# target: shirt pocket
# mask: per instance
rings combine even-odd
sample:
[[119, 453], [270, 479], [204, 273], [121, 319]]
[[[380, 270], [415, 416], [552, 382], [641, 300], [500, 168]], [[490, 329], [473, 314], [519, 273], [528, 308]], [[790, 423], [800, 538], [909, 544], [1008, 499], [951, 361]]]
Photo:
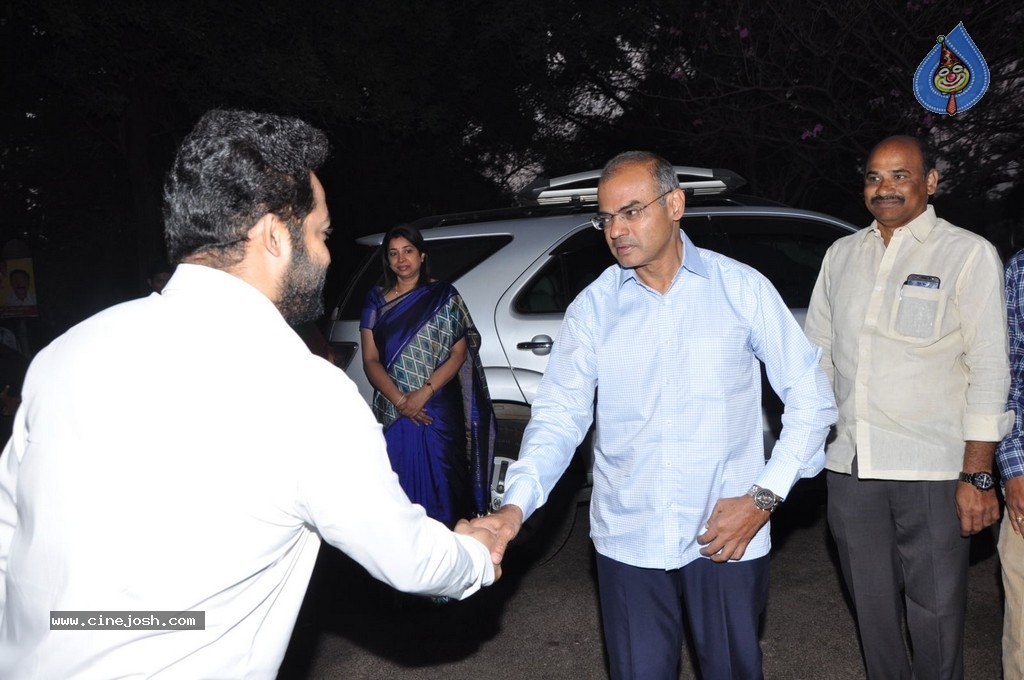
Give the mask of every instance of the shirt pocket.
[[945, 290], [918, 286], [902, 285], [900, 297], [893, 311], [892, 318], [892, 328], [895, 335], [907, 338], [921, 340], [933, 340], [938, 338], [945, 307]]

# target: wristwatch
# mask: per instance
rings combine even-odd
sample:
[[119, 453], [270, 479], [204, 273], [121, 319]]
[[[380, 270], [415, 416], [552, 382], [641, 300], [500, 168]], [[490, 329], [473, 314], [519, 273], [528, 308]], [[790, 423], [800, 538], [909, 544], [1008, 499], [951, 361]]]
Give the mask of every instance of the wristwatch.
[[763, 511], [772, 512], [776, 509], [783, 499], [769, 489], [763, 488], [755, 484], [752, 486], [747, 495], [751, 496], [756, 507]]
[[961, 472], [959, 475], [959, 481], [971, 484], [981, 491], [986, 491], [994, 487], [995, 481], [991, 473], [983, 471], [972, 473], [967, 473]]

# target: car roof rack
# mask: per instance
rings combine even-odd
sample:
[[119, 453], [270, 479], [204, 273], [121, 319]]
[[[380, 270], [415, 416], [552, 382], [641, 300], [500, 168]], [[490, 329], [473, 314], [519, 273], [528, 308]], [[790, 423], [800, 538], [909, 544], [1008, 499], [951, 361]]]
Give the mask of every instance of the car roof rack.
[[[516, 194], [522, 203], [547, 205], [564, 204], [593, 204], [597, 202], [597, 184], [601, 174], [599, 169], [549, 179], [540, 177]], [[742, 177], [731, 170], [703, 168], [684, 166], [673, 166], [681, 187], [688, 196], [704, 196], [721, 194], [733, 191], [747, 182]]]

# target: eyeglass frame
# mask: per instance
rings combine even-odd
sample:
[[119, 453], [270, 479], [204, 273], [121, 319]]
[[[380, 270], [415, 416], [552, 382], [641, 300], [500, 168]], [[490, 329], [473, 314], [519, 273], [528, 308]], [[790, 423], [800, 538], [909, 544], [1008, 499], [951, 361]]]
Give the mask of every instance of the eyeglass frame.
[[628, 223], [634, 223], [638, 222], [643, 218], [645, 209], [674, 191], [677, 187], [673, 187], [655, 198], [651, 201], [644, 205], [639, 207], [629, 207], [614, 213], [599, 213], [590, 219], [591, 226], [597, 230], [601, 231], [617, 217]]

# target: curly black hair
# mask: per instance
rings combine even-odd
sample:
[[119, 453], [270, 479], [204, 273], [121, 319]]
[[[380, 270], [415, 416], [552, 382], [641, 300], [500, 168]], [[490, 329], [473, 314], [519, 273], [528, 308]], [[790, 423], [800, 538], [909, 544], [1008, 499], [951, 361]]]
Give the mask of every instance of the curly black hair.
[[229, 266], [243, 259], [248, 231], [265, 214], [272, 213], [290, 224], [300, 223], [313, 209], [314, 198], [310, 174], [323, 164], [330, 152], [327, 137], [323, 132], [298, 119], [240, 110], [213, 110], [206, 113], [182, 142], [164, 185], [164, 229], [170, 263], [176, 264], [185, 258], [201, 253], [220, 266]]

